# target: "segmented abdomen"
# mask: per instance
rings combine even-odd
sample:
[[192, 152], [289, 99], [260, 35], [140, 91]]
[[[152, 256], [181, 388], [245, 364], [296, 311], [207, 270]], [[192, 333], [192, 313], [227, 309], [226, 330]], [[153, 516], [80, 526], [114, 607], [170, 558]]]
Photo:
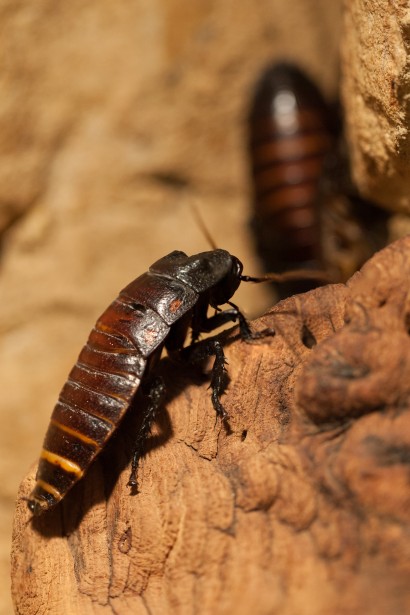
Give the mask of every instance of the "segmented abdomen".
[[149, 355], [163, 342], [170, 328], [154, 310], [142, 305], [135, 305], [130, 298], [120, 296], [110, 305], [97, 322], [80, 354], [77, 362], [70, 373], [53, 411], [40, 458], [35, 488], [30, 496], [42, 509], [49, 508], [59, 501], [77, 480], [81, 478], [91, 462], [117, 427], [128, 407], [140, 383]]
[[317, 268], [320, 260], [320, 245], [318, 199], [319, 182], [321, 177], [325, 157], [333, 143], [333, 136], [330, 128], [329, 109], [316, 86], [300, 71], [292, 65], [279, 64], [266, 71], [257, 88], [250, 115], [250, 151], [254, 196], [254, 227], [260, 252], [269, 270], [281, 270], [304, 266]]

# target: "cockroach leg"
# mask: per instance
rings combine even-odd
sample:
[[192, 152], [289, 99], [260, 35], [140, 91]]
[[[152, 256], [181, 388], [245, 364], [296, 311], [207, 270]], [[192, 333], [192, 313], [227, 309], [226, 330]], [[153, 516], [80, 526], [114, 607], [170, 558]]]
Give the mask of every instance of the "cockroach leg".
[[275, 333], [274, 329], [267, 328], [257, 332], [253, 332], [250, 327], [248, 322], [237, 306], [233, 302], [228, 301], [227, 303], [232, 307], [236, 314], [236, 320], [238, 320], [239, 324], [241, 339], [247, 343], [251, 343], [258, 339], [260, 339], [269, 336], [273, 336]]
[[132, 457], [130, 478], [127, 485], [135, 489], [138, 487], [137, 479], [137, 472], [139, 460], [142, 456], [145, 444], [150, 432], [157, 413], [163, 402], [165, 395], [165, 385], [163, 379], [160, 377], [155, 377], [148, 385], [148, 393], [146, 394], [149, 400], [149, 403], [143, 418], [136, 440]]
[[211, 397], [213, 406], [218, 416], [220, 416], [223, 421], [227, 421], [229, 417], [220, 400], [220, 398], [226, 386], [227, 372], [225, 366], [227, 363], [222, 345], [218, 340], [214, 340], [211, 346], [215, 355], [215, 359], [211, 373], [211, 380], [210, 387], [212, 391]]
[[227, 376], [227, 371], [225, 367], [227, 363], [223, 349], [222, 343], [218, 340], [214, 338], [210, 338], [201, 342], [189, 346], [183, 349], [180, 353], [180, 357], [184, 361], [194, 364], [204, 361], [208, 357], [214, 356], [215, 358], [211, 371], [211, 378], [210, 387], [212, 391], [211, 396], [212, 404], [217, 414], [223, 421], [227, 421], [229, 417], [220, 400], [226, 386]]

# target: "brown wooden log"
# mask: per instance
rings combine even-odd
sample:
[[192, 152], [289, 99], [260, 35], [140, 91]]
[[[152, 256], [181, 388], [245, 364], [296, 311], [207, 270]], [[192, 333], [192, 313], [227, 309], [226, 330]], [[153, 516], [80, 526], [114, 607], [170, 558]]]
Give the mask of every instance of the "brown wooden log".
[[198, 376], [198, 370], [164, 360], [160, 371], [169, 384], [167, 402], [140, 466], [140, 493], [131, 497], [127, 485], [135, 419], [142, 407], [141, 398], [108, 448], [57, 509], [32, 521], [24, 499], [34, 483], [34, 470], [23, 480], [18, 499], [13, 536], [12, 589], [17, 614], [122, 614], [273, 614], [290, 615], [410, 613], [410, 501], [409, 478], [410, 444], [410, 237], [379, 252], [347, 285], [328, 286], [284, 301], [251, 325], [256, 329], [274, 327], [276, 334], [251, 345], [239, 341], [236, 328], [225, 335], [230, 382], [223, 400], [230, 417], [228, 430], [216, 417], [210, 402], [207, 380]]

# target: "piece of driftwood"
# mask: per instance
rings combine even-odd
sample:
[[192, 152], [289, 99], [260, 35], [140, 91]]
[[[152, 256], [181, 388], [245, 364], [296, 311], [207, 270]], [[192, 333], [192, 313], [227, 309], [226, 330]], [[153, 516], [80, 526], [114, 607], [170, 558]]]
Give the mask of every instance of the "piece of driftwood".
[[251, 325], [256, 329], [273, 326], [277, 334], [252, 345], [241, 342], [235, 329], [225, 334], [230, 380], [223, 402], [229, 414], [229, 429], [216, 418], [209, 397], [208, 382], [196, 369], [164, 361], [160, 371], [169, 384], [166, 405], [139, 468], [140, 493], [132, 497], [127, 486], [135, 420], [144, 402], [141, 397], [114, 439], [87, 474], [56, 509], [32, 521], [24, 499], [34, 484], [34, 469], [21, 484], [15, 517], [12, 562], [12, 591], [17, 614], [228, 614], [251, 615], [389, 614], [410, 612], [410, 500], [409, 477], [410, 449], [410, 236], [381, 251], [347, 284], [324, 287], [284, 301]]
[[345, 0], [344, 5], [344, 22], [341, 55], [343, 105], [349, 142], [352, 170], [356, 184], [362, 196], [388, 210], [403, 214], [393, 222], [396, 227], [401, 226], [404, 233], [410, 210], [410, 176], [408, 171], [410, 142], [410, 119], [408, 69], [410, 40], [408, 3], [400, 0]]

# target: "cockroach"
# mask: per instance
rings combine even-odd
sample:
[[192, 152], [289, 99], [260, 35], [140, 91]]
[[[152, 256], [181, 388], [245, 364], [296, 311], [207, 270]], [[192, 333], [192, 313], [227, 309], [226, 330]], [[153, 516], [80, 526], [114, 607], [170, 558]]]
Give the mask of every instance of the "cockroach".
[[321, 262], [319, 216], [317, 205], [319, 185], [325, 159], [334, 145], [334, 128], [328, 106], [317, 86], [300, 70], [291, 64], [281, 63], [268, 68], [257, 85], [249, 117], [249, 143], [254, 195], [253, 199], [254, 217], [253, 221], [259, 249], [268, 269], [281, 270], [297, 267], [319, 268]]
[[[378, 249], [386, 244], [386, 215], [372, 204], [359, 197], [350, 176], [347, 149], [344, 142], [340, 106], [337, 102], [330, 104], [313, 81], [296, 66], [288, 63], [279, 63], [268, 67], [257, 84], [249, 112], [249, 152], [253, 191], [253, 212], [251, 224], [254, 232], [258, 251], [267, 270], [284, 271], [295, 268], [326, 269], [334, 282], [345, 281]], [[309, 289], [319, 284], [304, 281], [283, 286], [283, 296]]]
[[[137, 466], [147, 437], [164, 396], [164, 383], [155, 373], [155, 366], [164, 347], [169, 353], [182, 349], [189, 330], [192, 334], [192, 344], [184, 349], [201, 359], [211, 355], [216, 356], [211, 375], [212, 402], [218, 416], [227, 421], [227, 416], [220, 399], [223, 390], [225, 359], [221, 342], [216, 337], [197, 344], [200, 333], [209, 332], [228, 322], [238, 322], [241, 338], [246, 341], [274, 333], [270, 330], [253, 334], [247, 321], [236, 305], [229, 301], [242, 281], [261, 282], [269, 279], [280, 282], [289, 279], [321, 275], [320, 272], [293, 272], [256, 278], [242, 275], [243, 266], [238, 258], [220, 248], [190, 256], [180, 251], [174, 251], [154, 263], [149, 270], [126, 286], [98, 319], [64, 385], [53, 411], [40, 456], [35, 486], [28, 500], [29, 509], [34, 515], [38, 515], [56, 505], [84, 474], [93, 460], [98, 455], [120, 423], [139, 387], [149, 399], [136, 439], [128, 485], [135, 488], [137, 484]], [[216, 309], [215, 315], [207, 317], [208, 305]], [[222, 304], [227, 304], [229, 308], [220, 310]]]

